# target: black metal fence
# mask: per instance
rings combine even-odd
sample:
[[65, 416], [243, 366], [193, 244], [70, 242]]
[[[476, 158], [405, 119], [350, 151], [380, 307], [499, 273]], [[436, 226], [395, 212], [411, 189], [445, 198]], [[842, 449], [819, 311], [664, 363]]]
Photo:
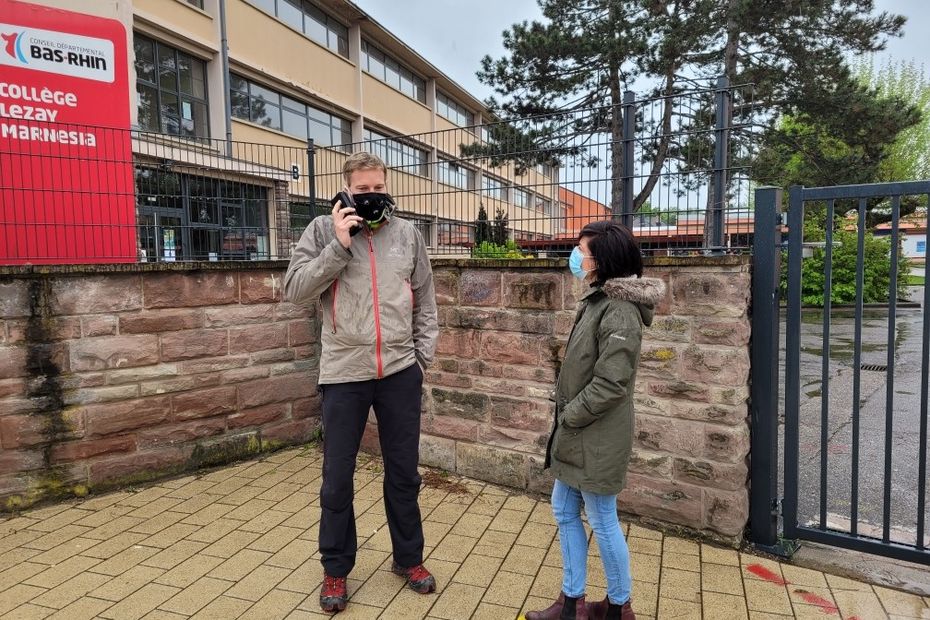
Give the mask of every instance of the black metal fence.
[[389, 190], [397, 201], [400, 215], [414, 220], [434, 254], [486, 256], [552, 256], [569, 252], [585, 222], [615, 217], [634, 230], [646, 252], [658, 254], [744, 252], [751, 247], [753, 209], [748, 171], [754, 145], [752, 86], [730, 87], [723, 79], [713, 88], [640, 99], [627, 92], [622, 106], [607, 106], [461, 128], [436, 115], [436, 131], [399, 136], [368, 126], [357, 143], [334, 146], [300, 145], [281, 134], [276, 145], [210, 139], [194, 140], [146, 132], [0, 119], [0, 263], [44, 263], [257, 260], [287, 258], [311, 218], [329, 211], [329, 198], [342, 188], [341, 166], [348, 154], [364, 148], [381, 156], [389, 167]]

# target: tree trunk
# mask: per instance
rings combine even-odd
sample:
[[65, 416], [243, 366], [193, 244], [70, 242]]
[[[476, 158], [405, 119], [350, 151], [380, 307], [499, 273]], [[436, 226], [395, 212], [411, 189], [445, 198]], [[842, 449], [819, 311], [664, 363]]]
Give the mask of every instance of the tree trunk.
[[622, 96], [620, 85], [619, 67], [611, 62], [609, 78], [609, 87], [611, 106], [610, 128], [611, 132], [611, 209], [613, 214], [619, 214], [631, 209], [632, 205], [623, 205], [623, 194], [624, 180], [622, 176], [624, 159], [623, 150], [623, 139]]
[[647, 182], [634, 199], [633, 211], [638, 212], [650, 195], [656, 185], [667, 155], [671, 136], [671, 124], [674, 107], [674, 101], [672, 97], [674, 90], [676, 68], [670, 67], [666, 75], [666, 84], [663, 94], [665, 98], [663, 102], [663, 114], [658, 145], [655, 158]]

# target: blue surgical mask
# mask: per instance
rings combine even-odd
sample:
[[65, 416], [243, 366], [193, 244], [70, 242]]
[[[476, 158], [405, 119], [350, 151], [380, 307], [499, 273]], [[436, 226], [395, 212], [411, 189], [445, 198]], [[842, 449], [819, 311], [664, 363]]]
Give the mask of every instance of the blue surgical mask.
[[582, 265], [585, 258], [590, 258], [582, 253], [580, 247], [576, 246], [571, 253], [569, 260], [569, 267], [573, 275], [577, 278], [583, 280], [586, 278], [590, 270], [583, 269]]

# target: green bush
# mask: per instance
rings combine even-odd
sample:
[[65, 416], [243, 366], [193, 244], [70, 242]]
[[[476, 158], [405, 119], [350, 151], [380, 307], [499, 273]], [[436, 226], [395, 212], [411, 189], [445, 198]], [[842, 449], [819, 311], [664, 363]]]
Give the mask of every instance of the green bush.
[[[839, 227], [834, 231], [833, 238], [831, 304], [855, 304], [856, 294], [857, 231]], [[864, 237], [864, 258], [863, 303], [888, 303], [890, 282], [891, 260], [891, 247], [890, 238], [873, 235], [871, 231], [866, 231]], [[823, 307], [825, 303], [825, 287], [826, 281], [825, 266], [826, 248], [815, 248], [811, 257], [802, 259], [802, 304], [812, 306]], [[899, 248], [898, 282], [897, 286], [898, 298], [902, 298], [907, 282], [908, 265]], [[807, 222], [805, 240], [823, 240], [825, 236], [821, 228], [818, 232], [812, 222]], [[782, 260], [782, 280], [783, 290], [787, 289], [787, 255]]]
[[501, 259], [520, 259], [527, 258], [523, 253], [515, 241], [509, 239], [502, 245], [487, 241], [483, 241], [472, 249], [472, 258], [478, 258]]

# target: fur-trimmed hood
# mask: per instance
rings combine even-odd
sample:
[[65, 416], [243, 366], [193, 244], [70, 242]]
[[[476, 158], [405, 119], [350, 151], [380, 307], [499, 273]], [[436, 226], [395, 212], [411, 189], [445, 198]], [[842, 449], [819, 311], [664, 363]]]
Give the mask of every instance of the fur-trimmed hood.
[[666, 286], [663, 280], [656, 278], [642, 278], [631, 277], [627, 278], [618, 278], [607, 280], [601, 288], [608, 298], [628, 301], [637, 305], [645, 325], [651, 325], [655, 307], [664, 297], [666, 293]]

